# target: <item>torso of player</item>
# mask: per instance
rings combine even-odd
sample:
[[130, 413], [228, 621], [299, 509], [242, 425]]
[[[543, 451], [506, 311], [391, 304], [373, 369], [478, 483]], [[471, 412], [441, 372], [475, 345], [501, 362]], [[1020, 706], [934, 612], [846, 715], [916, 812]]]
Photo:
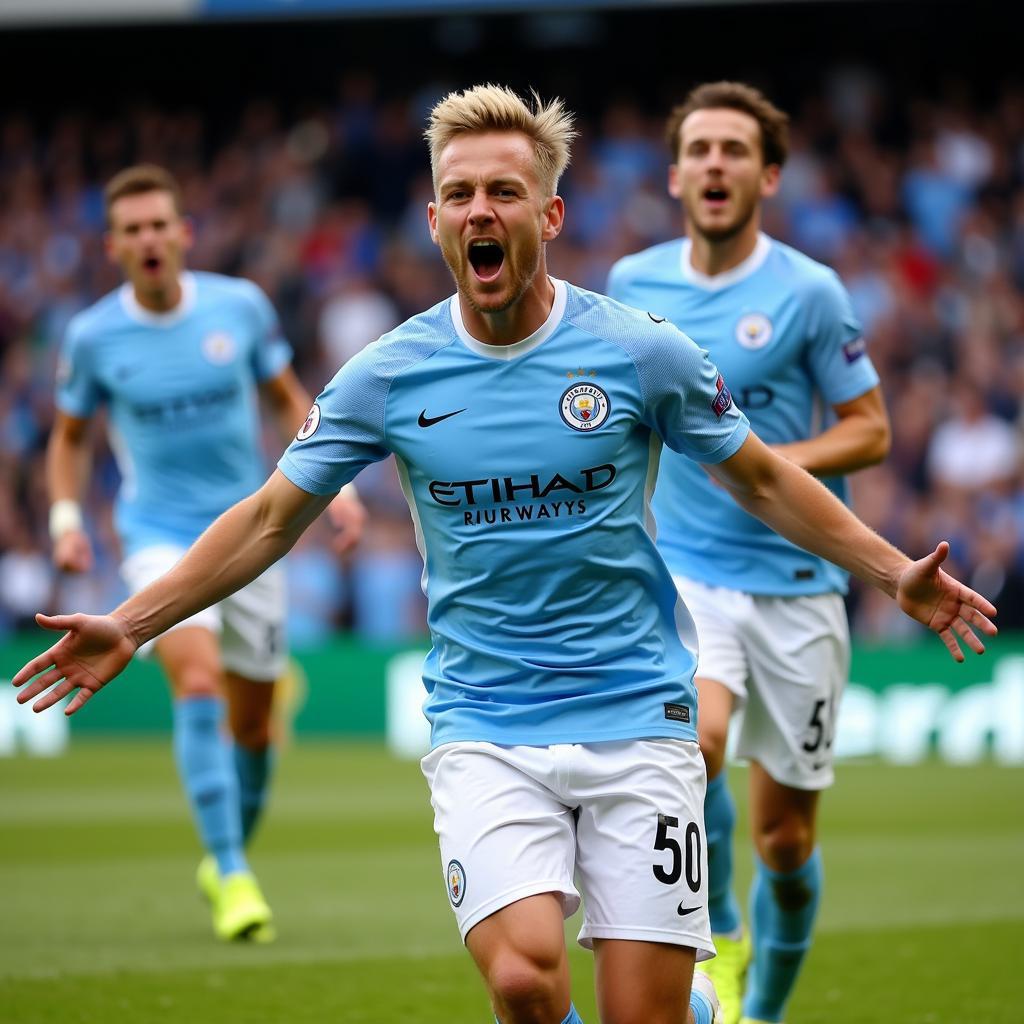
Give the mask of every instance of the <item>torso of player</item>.
[[[649, 533], [648, 499], [661, 446], [648, 421], [634, 362], [622, 347], [585, 329], [567, 314], [545, 335], [506, 349], [482, 346], [463, 335], [435, 348], [389, 380], [383, 413], [383, 438], [396, 458], [422, 546], [433, 648], [424, 669], [435, 744], [463, 738], [515, 743], [588, 742], [649, 736], [692, 737], [696, 717], [691, 680], [694, 657], [677, 640], [675, 587]], [[445, 304], [426, 321], [452, 333], [452, 316]], [[325, 418], [345, 402], [326, 393]]]
[[[644, 525], [652, 449], [650, 430], [640, 423], [641, 410], [632, 367], [621, 351], [567, 325], [534, 350], [507, 361], [485, 357], [456, 343], [434, 356], [419, 370], [396, 382], [388, 401], [388, 439], [398, 459], [423, 536], [434, 650], [428, 665], [443, 710], [450, 681], [489, 677], [488, 685], [510, 683], [529, 701], [552, 689], [584, 702], [596, 689], [612, 696], [630, 674], [652, 690], [676, 694], [675, 702], [687, 704], [689, 657], [673, 642], [664, 613], [670, 582]], [[592, 713], [580, 722], [552, 720], [549, 713], [517, 726], [506, 713], [495, 738], [506, 728], [558, 742], [575, 736], [579, 742], [632, 736], [638, 723]], [[643, 701], [644, 731], [677, 733], [679, 724], [666, 720], [656, 697]], [[467, 713], [465, 723], [441, 721], [441, 726], [478, 735], [476, 717]], [[533, 680], [523, 675], [522, 660], [544, 668]]]
[[[815, 346], [822, 346], [820, 318], [829, 315], [807, 297], [819, 287], [823, 267], [762, 235], [748, 264], [709, 279], [687, 271], [688, 249], [684, 239], [655, 248], [628, 260], [614, 297], [667, 317], [704, 349], [722, 372], [735, 401], [748, 416], [753, 430], [768, 444], [782, 444], [812, 437], [834, 422], [833, 397], [851, 398], [868, 390], [876, 381], [857, 328], [852, 320], [844, 343], [837, 344], [829, 362]], [[846, 577], [838, 568], [791, 545], [741, 509], [693, 463], [666, 452], [653, 504], [658, 525], [658, 544], [674, 573], [743, 591], [784, 596], [846, 590]], [[845, 501], [845, 484], [840, 478], [822, 481]]]
[[260, 446], [255, 349], [260, 343], [260, 326], [232, 281], [212, 275], [190, 275], [193, 294], [178, 315], [147, 317], [131, 304], [124, 290], [107, 298], [108, 310], [84, 340], [91, 349], [88, 360], [95, 393], [108, 405], [111, 443], [123, 475], [116, 520], [127, 550], [162, 541], [187, 544], [219, 514], [258, 487], [266, 476]]

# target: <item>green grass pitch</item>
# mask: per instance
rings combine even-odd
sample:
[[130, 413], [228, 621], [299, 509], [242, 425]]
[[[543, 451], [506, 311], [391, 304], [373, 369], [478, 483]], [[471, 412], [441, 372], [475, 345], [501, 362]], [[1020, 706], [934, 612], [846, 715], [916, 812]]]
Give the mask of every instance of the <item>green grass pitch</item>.
[[[168, 743], [79, 742], [68, 756], [50, 761], [21, 758], [0, 762], [0, 1019], [8, 1024], [236, 1024], [263, 1022], [355, 1024], [489, 1024], [488, 1005], [448, 909], [424, 783], [415, 764], [394, 762], [377, 746], [299, 743], [282, 756], [271, 812], [251, 856], [276, 913], [280, 937], [271, 947], [216, 944], [191, 880], [199, 855], [173, 771]], [[935, 764], [910, 768], [845, 764], [821, 811], [827, 882], [818, 935], [787, 1024], [1020, 1024], [1024, 1019], [1024, 770], [985, 765], [960, 769]], [[586, 1022], [596, 1024], [590, 958], [572, 942], [575, 1000]], [[749, 877], [749, 854], [739, 858], [741, 884]], [[741, 792], [745, 779], [740, 769], [733, 780]]]

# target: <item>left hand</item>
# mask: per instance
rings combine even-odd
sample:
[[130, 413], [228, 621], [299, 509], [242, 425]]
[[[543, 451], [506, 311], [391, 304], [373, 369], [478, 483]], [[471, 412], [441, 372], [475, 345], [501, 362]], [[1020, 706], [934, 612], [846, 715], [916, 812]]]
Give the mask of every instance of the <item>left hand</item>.
[[978, 635], [995, 636], [998, 628], [988, 618], [996, 614], [996, 607], [980, 595], [962, 584], [940, 568], [949, 553], [949, 544], [943, 540], [930, 555], [909, 564], [899, 576], [895, 598], [901, 609], [912, 618], [928, 627], [942, 639], [954, 660], [964, 662], [964, 655], [958, 642], [957, 636], [976, 654], [984, 654], [985, 647]]
[[360, 499], [351, 497], [343, 493], [339, 493], [328, 506], [327, 513], [332, 525], [337, 532], [332, 539], [332, 547], [336, 554], [343, 555], [352, 550], [361, 538], [368, 514]]

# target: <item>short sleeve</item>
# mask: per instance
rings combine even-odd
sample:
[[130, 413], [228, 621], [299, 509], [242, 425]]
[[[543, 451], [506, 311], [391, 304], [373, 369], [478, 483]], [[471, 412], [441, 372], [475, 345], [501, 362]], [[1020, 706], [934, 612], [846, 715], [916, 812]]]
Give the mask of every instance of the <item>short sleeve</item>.
[[291, 364], [293, 352], [291, 346], [285, 338], [276, 311], [265, 293], [257, 285], [251, 285], [248, 293], [255, 320], [255, 337], [252, 352], [252, 361], [253, 373], [258, 381], [270, 380], [278, 376], [285, 368]]
[[689, 337], [667, 322], [662, 322], [650, 332], [651, 340], [647, 358], [637, 361], [648, 423], [669, 447], [698, 462], [719, 463], [736, 453], [749, 433], [749, 422], [733, 401], [726, 382], [705, 351], [699, 348]]
[[67, 329], [58, 358], [56, 377], [56, 405], [63, 412], [71, 416], [82, 418], [91, 416], [104, 399], [105, 393], [94, 372], [94, 350], [77, 321], [73, 319]]
[[848, 294], [837, 276], [831, 270], [805, 298], [805, 306], [809, 312], [808, 335], [808, 360], [815, 385], [827, 402], [833, 405], [852, 400], [872, 389], [879, 383], [878, 375], [868, 355], [861, 325], [854, 311]]
[[384, 410], [390, 381], [378, 370], [375, 359], [375, 346], [371, 345], [345, 364], [316, 400], [307, 419], [279, 462], [278, 467], [291, 482], [310, 493], [325, 494], [336, 492], [370, 463], [381, 461], [390, 454], [384, 439]]

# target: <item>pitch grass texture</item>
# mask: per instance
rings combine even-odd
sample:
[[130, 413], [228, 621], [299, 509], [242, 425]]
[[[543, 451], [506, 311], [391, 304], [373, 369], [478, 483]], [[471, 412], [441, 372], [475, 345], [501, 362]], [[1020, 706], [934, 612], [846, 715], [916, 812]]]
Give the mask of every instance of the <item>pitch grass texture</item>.
[[[227, 1024], [261, 1022], [288, 1024], [489, 1024], [488, 1004], [448, 909], [425, 784], [415, 764], [395, 762], [376, 746], [297, 745], [282, 756], [271, 812], [251, 857], [276, 914], [280, 938], [272, 947], [217, 944], [192, 882], [199, 855], [173, 771], [168, 743], [90, 742], [57, 760], [0, 759], [0, 1019], [6, 1024]], [[787, 1024], [1021, 1024], [1024, 1013], [1024, 771], [987, 765], [959, 769], [936, 764], [907, 768], [862, 764], [843, 766], [821, 812], [827, 888], [816, 941]], [[587, 1024], [596, 1024], [590, 955], [575, 946], [576, 921], [569, 922], [575, 1000]], [[749, 854], [738, 858], [742, 885], [749, 877]], [[742, 793], [746, 775], [739, 769], [732, 780]]]

